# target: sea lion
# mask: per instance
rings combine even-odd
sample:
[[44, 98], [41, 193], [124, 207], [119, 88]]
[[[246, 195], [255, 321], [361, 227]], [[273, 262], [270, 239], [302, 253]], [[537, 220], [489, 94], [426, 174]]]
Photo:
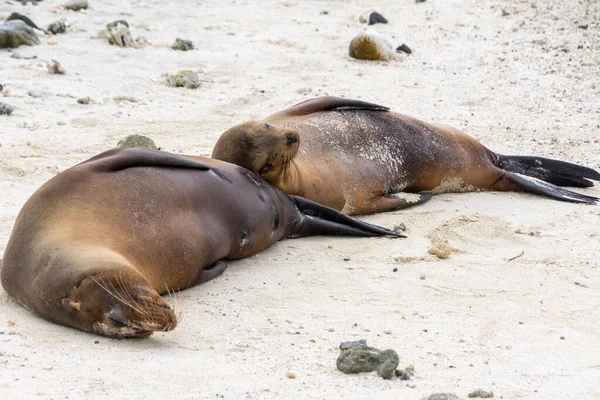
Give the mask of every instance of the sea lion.
[[[592, 169], [565, 162], [538, 157], [505, 156], [492, 152], [474, 139], [454, 128], [426, 123], [404, 115], [392, 112], [386, 107], [361, 101], [332, 97], [323, 97], [303, 102], [268, 117], [262, 121], [250, 121], [227, 130], [218, 140], [211, 157], [239, 165], [254, 172], [286, 193], [301, 196], [349, 214], [365, 214], [388, 211], [423, 203], [429, 199], [433, 193], [476, 190], [527, 191], [566, 201], [584, 203], [596, 203], [599, 199], [563, 189], [559, 186], [589, 187], [594, 184], [587, 179], [600, 180], [600, 174]], [[402, 197], [401, 192], [415, 194]]]
[[386, 229], [363, 222], [305, 199], [286, 195], [241, 167], [208, 158], [182, 156], [146, 149], [112, 149], [56, 175], [32, 195], [18, 215], [4, 255], [0, 275], [1, 283], [8, 295], [28, 309], [53, 322], [110, 337], [145, 337], [156, 331], [169, 331], [176, 327], [177, 321], [174, 310], [158, 295], [179, 290], [213, 279], [227, 267], [226, 261], [254, 255], [284, 238], [314, 235], [399, 236]]

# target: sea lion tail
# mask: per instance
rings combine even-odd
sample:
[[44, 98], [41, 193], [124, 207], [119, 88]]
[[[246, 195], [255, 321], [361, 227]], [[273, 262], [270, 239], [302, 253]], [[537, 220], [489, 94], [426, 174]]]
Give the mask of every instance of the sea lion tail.
[[288, 197], [292, 200], [303, 217], [298, 230], [291, 235], [291, 237], [302, 237], [316, 235], [337, 235], [360, 236], [364, 237], [379, 236], [406, 237], [385, 228], [371, 224], [346, 215], [336, 210], [298, 196], [289, 195]]
[[518, 173], [507, 172], [505, 176], [512, 184], [525, 191], [542, 195], [559, 200], [569, 202], [591, 204], [598, 204], [600, 199], [592, 196], [589, 196], [574, 192], [535, 177], [523, 175]]
[[586, 187], [590, 187], [594, 185], [589, 179], [593, 180], [600, 181], [600, 173], [590, 168], [567, 162], [540, 157], [524, 156], [499, 156], [496, 165], [501, 168], [507, 171], [536, 178], [549, 183], [559, 186]]

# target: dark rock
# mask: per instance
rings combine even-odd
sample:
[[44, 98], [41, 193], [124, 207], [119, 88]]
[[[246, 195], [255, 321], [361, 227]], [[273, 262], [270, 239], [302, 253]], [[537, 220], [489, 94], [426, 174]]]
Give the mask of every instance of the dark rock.
[[386, 18], [385, 18], [380, 14], [376, 12], [372, 12], [369, 17], [368, 25], [373, 25], [378, 23], [387, 24], [388, 22]]
[[53, 34], [61, 34], [66, 32], [67, 27], [64, 21], [57, 21], [53, 22], [49, 25], [48, 26], [47, 31]]
[[423, 3], [427, 0], [415, 0], [415, 3], [419, 4], [417, 3]]
[[412, 51], [407, 45], [403, 44], [402, 45], [396, 48], [396, 52], [403, 52], [407, 54], [412, 54]]
[[0, 102], [0, 115], [10, 115], [13, 111], [13, 107], [10, 105], [6, 103]]
[[405, 370], [397, 369], [394, 374], [402, 380], [410, 380], [411, 376], [411, 374]]
[[341, 353], [336, 363], [339, 370], [347, 374], [376, 371], [378, 375], [385, 379], [391, 379], [394, 375], [399, 362], [398, 354], [393, 350], [386, 350], [382, 351], [378, 349], [367, 346], [366, 340], [361, 340], [354, 342], [342, 342], [340, 345]]
[[179, 38], [176, 38], [176, 42], [172, 45], [172, 49], [176, 50], [185, 51], [192, 50], [194, 49], [194, 45], [192, 41]]

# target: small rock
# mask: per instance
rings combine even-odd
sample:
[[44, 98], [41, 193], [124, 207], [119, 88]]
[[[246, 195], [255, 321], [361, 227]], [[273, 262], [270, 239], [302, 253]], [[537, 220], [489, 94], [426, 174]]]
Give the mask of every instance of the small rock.
[[584, 24], [579, 24], [578, 27], [580, 29], [587, 30], [589, 26], [590, 25], [586, 23]]
[[86, 0], [70, 0], [65, 3], [65, 8], [69, 10], [76, 11], [89, 8], [88, 7], [88, 1]]
[[359, 17], [359, 22], [365, 24], [363, 23], [367, 23], [368, 22], [366, 18], [364, 18], [366, 17], [362, 15], [360, 16]]
[[40, 44], [39, 39], [33, 28], [29, 26], [24, 22], [20, 20], [12, 20], [0, 24], [0, 48], [15, 48], [21, 45], [26, 45], [30, 46]]
[[454, 249], [446, 241], [436, 240], [432, 240], [432, 247], [428, 251], [428, 253], [436, 256], [440, 259], [447, 259]]
[[337, 368], [341, 371], [347, 374], [355, 373], [376, 371], [378, 375], [385, 379], [391, 379], [394, 375], [399, 362], [399, 358], [397, 353], [391, 349], [382, 351], [378, 349], [367, 346], [366, 339], [353, 342], [341, 342], [340, 347], [341, 353], [336, 362]]
[[96, 341], [95, 339], [94, 344], [98, 344], [101, 342], [97, 340]]
[[49, 32], [55, 35], [65, 33], [67, 29], [67, 24], [63, 21], [59, 20], [59, 21], [52, 22], [52, 23], [48, 25], [47, 30]]
[[387, 24], [388, 22], [386, 18], [385, 18], [380, 14], [376, 12], [372, 12], [369, 17], [368, 25], [373, 25], [378, 23]]
[[296, 379], [296, 374], [292, 372], [287, 372], [286, 375], [289, 379]]
[[403, 44], [402, 45], [396, 48], [396, 52], [403, 52], [407, 54], [412, 54], [412, 51], [407, 45]]
[[348, 257], [344, 257], [343, 260], [346, 261], [350, 261], [350, 258]]
[[470, 398], [490, 398], [494, 397], [493, 392], [489, 392], [479, 389], [474, 391], [467, 396]]
[[410, 380], [411, 376], [407, 371], [399, 369], [398, 368], [395, 372], [396, 377], [400, 378], [400, 380]]
[[426, 279], [426, 275], [425, 274], [421, 274], [420, 276], [420, 280], [425, 280]]
[[501, 16], [505, 17], [506, 16], [510, 15], [510, 13], [504, 9], [502, 9], [501, 12]]
[[395, 224], [392, 229], [392, 231], [396, 233], [400, 233], [406, 231], [406, 227], [404, 223], [399, 223], [401, 224]]
[[351, 42], [349, 48], [349, 55], [355, 59], [368, 60], [374, 60], [389, 61], [397, 58], [396, 53], [390, 41], [382, 35], [376, 32], [362, 32], [355, 37]]
[[320, 15], [329, 15], [329, 12], [325, 10], [324, 10], [320, 12]]
[[8, 326], [14, 326], [15, 324], [15, 322], [11, 320], [8, 320], [7, 323]]
[[415, 3], [419, 4], [417, 3], [423, 3], [427, 0], [415, 0]]
[[33, 88], [29, 90], [28, 90], [27, 94], [32, 97], [37, 98], [43, 98], [48, 97], [53, 95], [53, 92], [46, 88], [40, 87], [36, 88]]
[[13, 107], [9, 104], [1, 102], [0, 103], [0, 115], [10, 115], [13, 111]]
[[460, 400], [460, 398], [454, 394], [448, 393], [437, 393], [431, 395], [427, 397], [422, 398], [422, 400]]
[[393, 272], [397, 272], [398, 270], [398, 269], [396, 266], [394, 269], [393, 267]]
[[51, 62], [46, 64], [48, 72], [52, 74], [65, 74], [66, 72], [65, 70], [57, 60], [51, 60]]
[[92, 100], [91, 99], [89, 96], [85, 96], [77, 99], [77, 103], [84, 105], [90, 104]]
[[199, 87], [200, 83], [198, 73], [192, 71], [186, 70], [182, 70], [175, 74], [168, 76], [166, 84], [171, 87], [183, 87], [191, 89], [195, 89]]
[[176, 38], [175, 42], [172, 46], [172, 49], [182, 51], [187, 51], [192, 50], [194, 49], [194, 45], [192, 41], [179, 38]]
[[158, 150], [158, 149], [154, 141], [148, 137], [141, 135], [137, 134], [133, 134], [128, 136], [117, 143], [117, 147], [121, 148], [125, 148], [142, 147], [154, 150]]
[[129, 29], [129, 24], [125, 21], [119, 20], [107, 24], [107, 28], [106, 33], [109, 44], [114, 45], [121, 47], [125, 47], [140, 48], [140, 44], [135, 40], [133, 38]]

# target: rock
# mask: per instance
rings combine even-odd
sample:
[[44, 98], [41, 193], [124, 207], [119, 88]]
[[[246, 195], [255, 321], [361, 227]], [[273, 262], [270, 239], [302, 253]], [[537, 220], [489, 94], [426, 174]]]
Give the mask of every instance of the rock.
[[58, 21], [53, 22], [47, 27], [47, 31], [55, 35], [65, 33], [67, 28], [66, 23], [60, 20]]
[[125, 21], [119, 20], [111, 23], [107, 24], [107, 37], [108, 41], [111, 45], [115, 45], [121, 47], [129, 47], [138, 48], [141, 46], [133, 38], [131, 34], [129, 28], [129, 24]]
[[362, 15], [360, 16], [359, 17], [359, 22], [363, 24], [368, 22], [366, 18], [364, 18], [366, 17]]
[[54, 94], [50, 89], [43, 87], [35, 87], [27, 91], [28, 95], [35, 98], [43, 98], [52, 96]]
[[20, 20], [12, 20], [0, 24], [0, 48], [15, 48], [21, 45], [28, 45], [30, 46], [39, 44], [40, 42], [33, 28], [29, 26], [24, 22]]
[[431, 239], [431, 246], [427, 253], [437, 256], [440, 259], [447, 259], [450, 255], [455, 249], [448, 244], [446, 240], [436, 239]]
[[125, 148], [142, 147], [154, 150], [158, 150], [158, 148], [153, 140], [145, 136], [137, 134], [133, 134], [126, 137], [118, 142], [117, 147], [121, 148]]
[[427, 0], [415, 0], [415, 3], [419, 4], [417, 3], [423, 3]]
[[185, 51], [191, 50], [194, 49], [194, 45], [192, 41], [179, 38], [176, 38], [176, 42], [172, 45], [172, 49], [176, 50]]
[[396, 48], [396, 52], [403, 52], [407, 54], [412, 54], [412, 51], [407, 45], [403, 44], [402, 45]]
[[359, 34], [351, 41], [349, 48], [349, 55], [354, 58], [364, 60], [374, 60], [389, 61], [397, 58], [396, 53], [390, 41], [382, 35], [376, 32], [371, 32], [367, 31]]
[[385, 18], [380, 14], [376, 12], [372, 12], [369, 17], [368, 25], [373, 25], [378, 23], [387, 24], [388, 22], [386, 18]]
[[412, 375], [405, 370], [397, 369], [394, 374], [402, 380], [410, 380], [411, 376]]
[[467, 396], [470, 398], [490, 398], [494, 397], [494, 396], [493, 392], [489, 392], [479, 389], [474, 391]]
[[398, 223], [400, 224], [395, 224], [392, 229], [392, 231], [396, 233], [400, 233], [406, 231], [406, 227], [404, 223]]
[[9, 104], [1, 102], [0, 103], [0, 115], [10, 115], [13, 111], [13, 107]]
[[341, 353], [336, 363], [339, 370], [347, 374], [355, 373], [376, 371], [378, 375], [385, 379], [391, 379], [394, 375], [399, 362], [398, 354], [393, 350], [385, 350], [383, 351], [367, 346], [366, 339], [353, 342], [341, 342], [340, 347]]
[[431, 395], [427, 397], [422, 398], [422, 400], [461, 400], [459, 397], [454, 394], [448, 393], [437, 393]]
[[191, 89], [197, 89], [200, 85], [199, 77], [196, 72], [187, 70], [182, 70], [177, 73], [172, 75], [168, 75], [166, 84], [171, 87], [183, 87]]
[[77, 99], [77, 103], [84, 105], [90, 104], [92, 101], [90, 97], [89, 96], [85, 96]]
[[86, 0], [70, 0], [65, 3], [65, 8], [69, 10], [76, 11], [89, 8], [88, 7], [88, 1]]
[[46, 64], [48, 71], [52, 74], [64, 74], [67, 72], [66, 71], [57, 60], [51, 60], [51, 62]]

